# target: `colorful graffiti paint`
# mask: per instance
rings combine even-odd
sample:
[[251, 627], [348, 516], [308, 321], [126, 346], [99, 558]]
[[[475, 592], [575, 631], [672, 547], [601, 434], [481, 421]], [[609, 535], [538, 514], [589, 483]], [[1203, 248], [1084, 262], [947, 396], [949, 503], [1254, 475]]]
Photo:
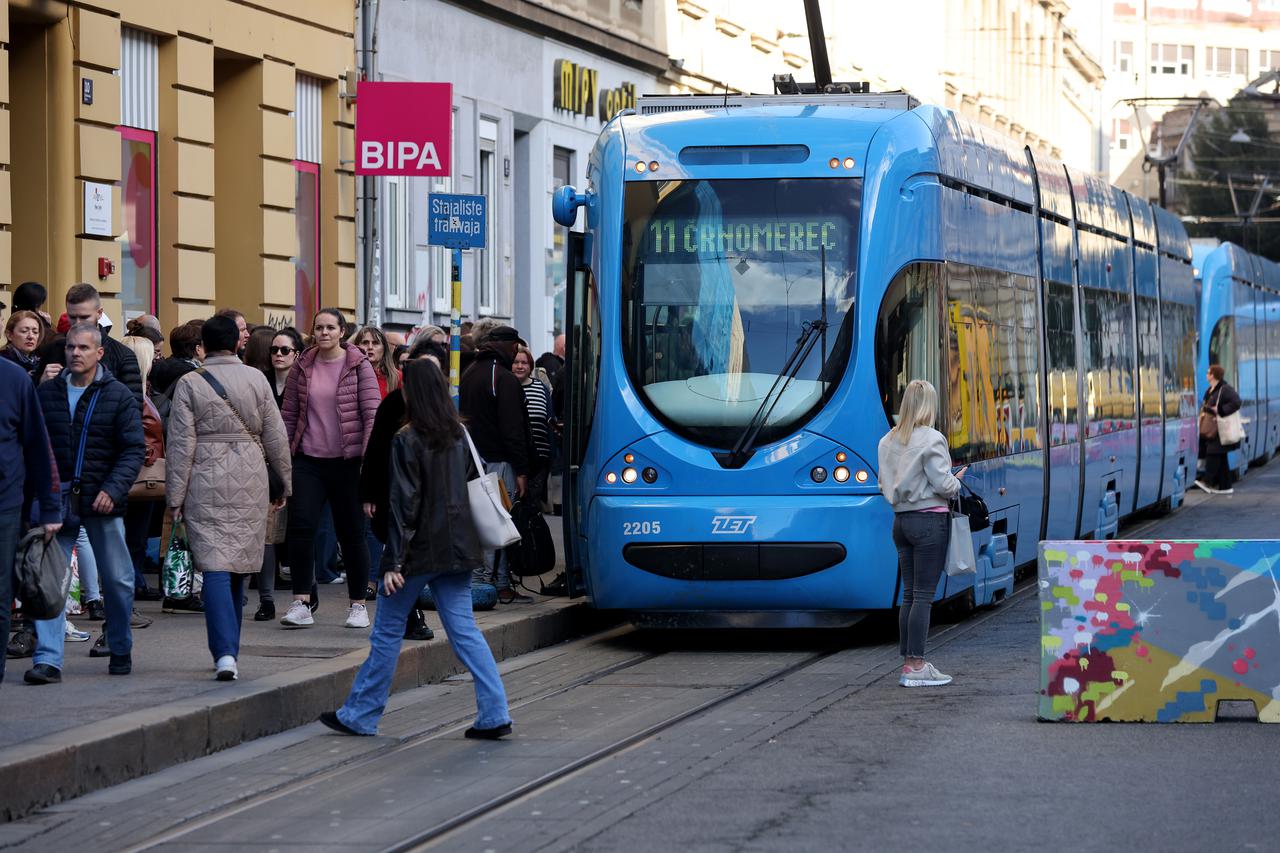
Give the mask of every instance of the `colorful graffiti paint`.
[[1280, 722], [1280, 540], [1192, 541], [1111, 541], [1048, 541], [1040, 543], [1039, 572], [1042, 665], [1038, 716], [1043, 720], [1090, 721], [1212, 722], [1222, 700], [1251, 700], [1261, 722]]

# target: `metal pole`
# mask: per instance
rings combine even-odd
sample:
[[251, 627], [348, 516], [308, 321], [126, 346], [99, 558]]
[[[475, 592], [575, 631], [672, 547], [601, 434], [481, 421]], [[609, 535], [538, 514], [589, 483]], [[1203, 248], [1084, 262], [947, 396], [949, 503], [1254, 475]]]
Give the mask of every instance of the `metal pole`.
[[1161, 208], [1167, 208], [1166, 199], [1166, 176], [1167, 162], [1159, 161], [1156, 165], [1158, 180], [1158, 203]]
[[820, 93], [833, 81], [831, 73], [819, 4], [819, 0], [804, 0], [806, 22], [811, 50], [811, 59], [815, 75], [816, 90]]
[[452, 251], [451, 288], [451, 329], [449, 375], [452, 397], [456, 406], [459, 402], [461, 316], [462, 304], [462, 284], [461, 280], [462, 250], [455, 247]]

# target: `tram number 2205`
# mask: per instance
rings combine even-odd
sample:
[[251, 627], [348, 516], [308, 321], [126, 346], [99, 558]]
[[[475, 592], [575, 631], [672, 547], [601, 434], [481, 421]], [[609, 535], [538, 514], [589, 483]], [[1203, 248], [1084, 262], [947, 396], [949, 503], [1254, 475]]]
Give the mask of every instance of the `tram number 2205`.
[[622, 536], [631, 536], [654, 535], [661, 533], [661, 521], [635, 521], [633, 522], [623, 522], [622, 531]]

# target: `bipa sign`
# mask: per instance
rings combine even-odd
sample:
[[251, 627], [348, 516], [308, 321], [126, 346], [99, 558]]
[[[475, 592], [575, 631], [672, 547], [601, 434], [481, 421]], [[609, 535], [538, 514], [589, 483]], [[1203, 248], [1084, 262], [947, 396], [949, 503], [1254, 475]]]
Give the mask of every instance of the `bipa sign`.
[[364, 175], [447, 176], [451, 174], [451, 141], [452, 85], [448, 83], [361, 82], [357, 88], [356, 133], [356, 174]]

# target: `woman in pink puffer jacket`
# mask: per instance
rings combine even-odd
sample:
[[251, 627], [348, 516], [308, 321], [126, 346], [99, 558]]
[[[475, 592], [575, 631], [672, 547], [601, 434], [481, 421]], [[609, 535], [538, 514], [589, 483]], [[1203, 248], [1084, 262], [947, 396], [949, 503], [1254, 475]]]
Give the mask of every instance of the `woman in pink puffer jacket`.
[[362, 351], [342, 341], [345, 319], [337, 309], [325, 308], [316, 314], [312, 331], [315, 344], [297, 359], [287, 379], [282, 411], [293, 458], [293, 493], [289, 505], [286, 544], [291, 569], [294, 600], [281, 623], [294, 629], [315, 624], [309, 604], [314, 583], [314, 540], [320, 516], [327, 501], [343, 553], [350, 600], [346, 627], [367, 628], [370, 624], [364, 603], [369, 570], [364, 518], [357, 488], [362, 459], [381, 397], [374, 370]]

